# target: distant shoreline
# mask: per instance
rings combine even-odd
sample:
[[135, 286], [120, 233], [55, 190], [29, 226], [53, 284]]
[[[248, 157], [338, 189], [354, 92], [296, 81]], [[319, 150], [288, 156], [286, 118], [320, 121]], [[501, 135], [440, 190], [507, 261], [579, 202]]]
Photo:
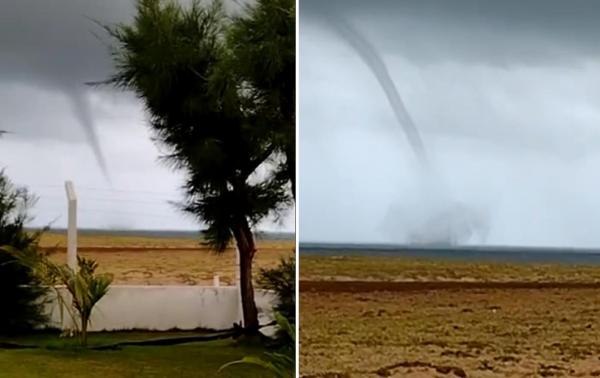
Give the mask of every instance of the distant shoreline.
[[445, 246], [416, 246], [384, 244], [301, 243], [299, 247], [301, 256], [370, 256], [418, 258], [466, 261], [490, 261], [516, 263], [559, 263], [591, 265], [600, 265], [600, 249], [583, 248], [537, 247], [491, 246], [459, 246], [455, 247]]
[[582, 248], [563, 246], [564, 247], [544, 246], [521, 246], [499, 245], [461, 245], [457, 246], [441, 245], [414, 245], [386, 243], [347, 243], [325, 242], [300, 242], [299, 246], [301, 250], [338, 250], [342, 249], [351, 250], [388, 251], [418, 250], [431, 251], [477, 251], [500, 252], [513, 252], [517, 251], [536, 252], [564, 252], [595, 253], [600, 254], [600, 247], [594, 248]]
[[[77, 232], [81, 235], [100, 235], [123, 236], [157, 237], [166, 238], [197, 239], [202, 236], [202, 231], [184, 230], [159, 230], [137, 229], [126, 230], [120, 229], [107, 229], [85, 228], [80, 228]], [[256, 239], [261, 240], [295, 240], [295, 233], [281, 232], [258, 231], [255, 234]], [[66, 228], [52, 228], [47, 232], [52, 233], [66, 233]], [[41, 228], [30, 227], [28, 231], [39, 231]]]

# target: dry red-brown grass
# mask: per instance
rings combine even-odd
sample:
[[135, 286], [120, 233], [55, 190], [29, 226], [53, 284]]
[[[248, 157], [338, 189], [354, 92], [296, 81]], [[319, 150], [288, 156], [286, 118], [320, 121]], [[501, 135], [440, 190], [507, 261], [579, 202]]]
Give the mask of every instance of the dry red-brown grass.
[[[321, 280], [300, 282], [300, 368], [302, 377], [547, 377], [551, 376], [572, 377], [600, 376], [600, 289], [594, 280], [587, 280], [581, 285], [569, 280], [565, 283], [555, 280], [543, 286], [525, 278], [520, 284], [516, 276], [500, 284], [489, 282], [480, 284], [476, 281], [449, 283], [447, 277], [425, 282], [355, 281], [346, 275], [354, 269], [345, 269], [340, 265], [339, 270], [344, 273], [342, 279], [335, 282]], [[391, 274], [394, 260], [386, 259], [384, 270]], [[377, 273], [363, 270], [358, 274], [372, 276]], [[399, 266], [406, 267], [410, 262], [402, 261]], [[314, 266], [310, 273], [311, 280], [316, 270]], [[520, 266], [514, 271], [525, 272]], [[372, 262], [362, 267], [374, 267]]]
[[[91, 258], [99, 263], [99, 272], [107, 272], [113, 274], [115, 284], [167, 285], [172, 284], [203, 285], [212, 285], [213, 276], [218, 273], [222, 284], [234, 285], [235, 275], [235, 248], [230, 248], [219, 255], [209, 248], [201, 245], [199, 240], [188, 238], [176, 238], [121, 236], [107, 235], [80, 235], [78, 239], [78, 249], [81, 256]], [[261, 268], [270, 268], [276, 266], [281, 259], [294, 253], [294, 241], [269, 241], [259, 240], [254, 267], [256, 273]], [[66, 262], [66, 235], [57, 233], [47, 233], [42, 236], [41, 246], [51, 252], [52, 260]]]

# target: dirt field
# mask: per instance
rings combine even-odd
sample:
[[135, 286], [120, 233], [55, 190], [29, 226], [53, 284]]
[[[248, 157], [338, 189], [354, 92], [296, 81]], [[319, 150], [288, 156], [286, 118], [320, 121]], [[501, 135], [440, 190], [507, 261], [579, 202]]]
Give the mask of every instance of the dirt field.
[[[99, 265], [99, 271], [113, 273], [115, 284], [137, 284], [156, 285], [179, 284], [199, 285], [206, 284], [212, 285], [213, 275], [219, 274], [222, 284], [233, 284], [234, 280], [235, 253], [233, 248], [219, 255], [208, 248], [201, 246], [197, 240], [164, 238], [102, 235], [80, 235], [78, 242], [80, 255], [95, 259]], [[258, 241], [258, 252], [255, 258], [255, 273], [258, 269], [276, 266], [281, 258], [291, 255], [294, 249], [294, 241]], [[66, 236], [62, 234], [48, 233], [42, 237], [41, 246], [52, 252], [51, 257], [57, 261], [66, 261]]]
[[[482, 282], [473, 279], [453, 281], [447, 276], [439, 275], [436, 280], [416, 280], [405, 282], [389, 279], [373, 280], [356, 279], [351, 273], [356, 268], [337, 268], [343, 274], [337, 277], [327, 273], [327, 280], [315, 280], [319, 259], [312, 257], [305, 272], [305, 258], [301, 258], [301, 273], [303, 278], [309, 275], [312, 281], [302, 281], [300, 287], [300, 353], [301, 377], [546, 377], [550, 376], [579, 377], [600, 376], [600, 284], [594, 278], [600, 268], [589, 268], [579, 284], [573, 278], [564, 284], [559, 277], [575, 267], [548, 266], [543, 269], [554, 279], [541, 284], [512, 275], [510, 279]], [[355, 274], [361, 277], [375, 275], [382, 271], [392, 273], [395, 260], [388, 258], [381, 260], [376, 259]], [[507, 265], [489, 271], [492, 278], [502, 276], [507, 271], [528, 273], [521, 265], [511, 268]], [[460, 271], [476, 274], [475, 264], [466, 264]], [[410, 260], [397, 261], [396, 267], [410, 268]], [[414, 272], [429, 264], [419, 261], [412, 268]], [[323, 265], [328, 266], [333, 263], [325, 257]], [[428, 277], [427, 271], [418, 276]], [[490, 269], [494, 264], [484, 264]], [[441, 266], [445, 263], [430, 263]]]
[[486, 262], [467, 262], [424, 259], [414, 259], [402, 257], [371, 257], [359, 256], [329, 257], [303, 256], [301, 260], [302, 264], [300, 272], [302, 280], [323, 280], [396, 281], [402, 282], [411, 281], [424, 282], [437, 281], [496, 282], [600, 282], [600, 266], [543, 264], [517, 264]]

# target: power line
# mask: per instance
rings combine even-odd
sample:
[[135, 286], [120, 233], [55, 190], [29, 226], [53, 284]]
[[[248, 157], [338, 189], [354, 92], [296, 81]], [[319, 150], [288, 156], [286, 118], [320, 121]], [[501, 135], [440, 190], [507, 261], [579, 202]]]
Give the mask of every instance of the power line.
[[[175, 195], [176, 191], [171, 192], [163, 191], [153, 191], [133, 189], [111, 188], [103, 188], [87, 186], [80, 186], [76, 186], [77, 192], [80, 189], [95, 191], [119, 193], [132, 193], [139, 194], [141, 193], [149, 195]], [[40, 188], [59, 189], [64, 190], [64, 186], [58, 185], [47, 185], [29, 184], [28, 186], [35, 188]]]
[[[113, 210], [105, 208], [101, 209], [95, 208], [82, 207], [78, 207], [78, 211], [92, 213], [100, 213], [121, 215], [142, 216], [147, 216], [167, 218], [175, 218], [173, 217], [180, 213], [182, 217], [186, 217], [184, 213], [177, 211], [166, 211], [162, 213], [151, 212], [122, 210]], [[45, 208], [46, 211], [51, 211], [60, 213], [62, 215], [66, 214], [66, 209], [62, 208], [59, 204], [50, 203], [46, 203], [41, 206], [37, 206], [32, 210], [39, 212], [40, 208]]]
[[[79, 195], [80, 202], [86, 202], [90, 201], [95, 202], [117, 202], [136, 203], [140, 203], [154, 205], [160, 205], [169, 204], [169, 201], [174, 201], [165, 198], [164, 200], [144, 200], [136, 199], [118, 198], [96, 197], [91, 197]], [[42, 199], [59, 200], [64, 200], [64, 196], [54, 195], [41, 195], [37, 198]]]
[[154, 213], [136, 212], [114, 211], [108, 210], [83, 208], [79, 209], [78, 207], [78, 212], [87, 213], [94, 213], [107, 214], [118, 215], [135, 216], [154, 217], [158, 217], [164, 219], [169, 218], [174, 219], [173, 214], [158, 214]]

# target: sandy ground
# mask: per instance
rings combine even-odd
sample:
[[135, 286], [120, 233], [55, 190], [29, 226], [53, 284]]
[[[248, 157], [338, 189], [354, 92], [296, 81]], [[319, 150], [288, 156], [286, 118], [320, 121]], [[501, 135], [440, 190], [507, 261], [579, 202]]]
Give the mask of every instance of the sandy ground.
[[[114, 274], [114, 284], [168, 285], [173, 284], [202, 285], [212, 285], [214, 275], [218, 274], [223, 285], [234, 284], [235, 274], [235, 249], [229, 249], [220, 255], [208, 248], [200, 245], [196, 239], [179, 239], [100, 235], [84, 236], [79, 237], [79, 255], [97, 260], [99, 267], [99, 271]], [[254, 267], [256, 273], [261, 268], [275, 267], [281, 259], [294, 253], [294, 241], [258, 241], [258, 251], [255, 258]], [[51, 253], [51, 259], [66, 262], [65, 236], [60, 234], [49, 234], [42, 237], [41, 245]]]
[[[600, 286], [597, 282], [569, 283], [556, 282], [541, 284], [513, 279], [509, 282], [449, 282], [448, 277], [442, 277], [437, 281], [411, 282], [353, 281], [346, 270], [341, 281], [302, 281], [300, 285], [300, 367], [302, 377], [501, 377], [600, 377]], [[393, 262], [385, 261], [388, 269]], [[301, 275], [304, 261], [301, 257]]]

